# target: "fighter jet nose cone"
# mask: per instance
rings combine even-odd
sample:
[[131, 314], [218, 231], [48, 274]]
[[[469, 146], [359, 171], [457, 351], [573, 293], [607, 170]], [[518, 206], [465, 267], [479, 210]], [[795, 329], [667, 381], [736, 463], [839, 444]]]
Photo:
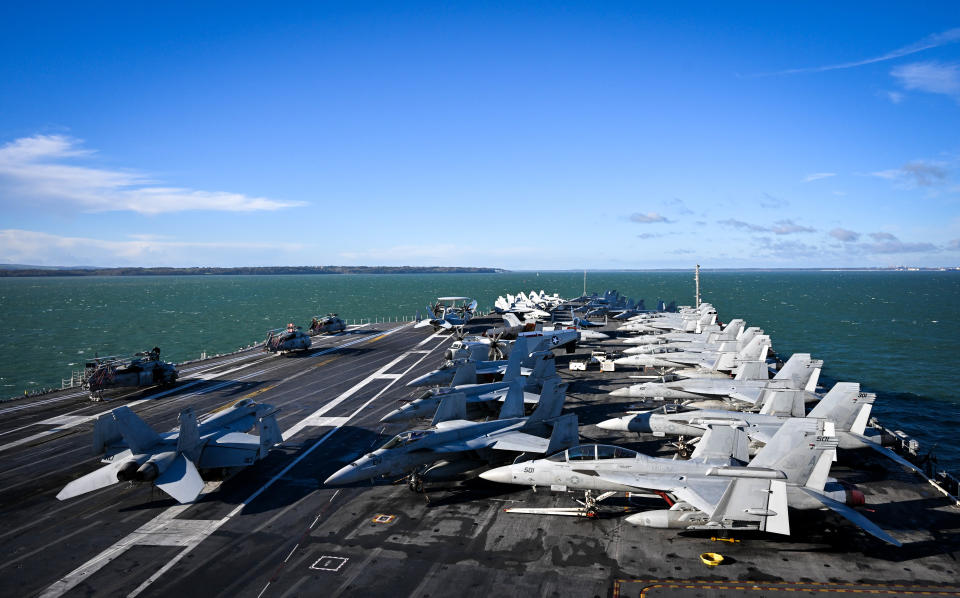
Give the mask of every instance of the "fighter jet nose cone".
[[628, 431], [627, 423], [621, 418], [614, 418], [612, 419], [605, 420], [597, 424], [597, 427], [607, 430], [620, 431]]
[[357, 468], [352, 465], [347, 465], [328, 477], [324, 482], [324, 486], [332, 486], [348, 484], [355, 480], [356, 476], [352, 474]]
[[380, 423], [393, 423], [399, 421], [398, 416], [402, 411], [398, 409], [391, 412], [387, 414], [380, 419]]
[[621, 357], [614, 360], [614, 363], [618, 365], [630, 365], [634, 362], [633, 361], [630, 357]]
[[630, 391], [629, 387], [623, 387], [617, 389], [610, 392], [610, 396], [619, 397], [630, 397]]
[[500, 483], [511, 483], [512, 479], [511, 466], [502, 466], [504, 467], [499, 467], [480, 473], [479, 477], [489, 481]]

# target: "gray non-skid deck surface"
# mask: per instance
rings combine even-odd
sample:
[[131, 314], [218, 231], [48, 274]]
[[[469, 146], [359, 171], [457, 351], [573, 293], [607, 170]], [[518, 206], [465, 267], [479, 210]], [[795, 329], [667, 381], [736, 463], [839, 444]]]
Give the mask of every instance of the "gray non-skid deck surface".
[[[385, 323], [344, 335], [317, 338], [310, 355], [284, 358], [253, 352], [191, 365], [174, 393], [135, 404], [133, 409], [158, 430], [175, 428], [178, 410], [191, 404], [200, 414], [246, 396], [281, 407], [279, 422], [284, 431], [305, 420], [309, 422], [264, 460], [214, 488], [195, 505], [181, 506], [152, 487], [121, 484], [64, 502], [54, 499], [63, 484], [99, 466], [89, 450], [91, 422], [62, 423], [152, 396], [140, 391], [109, 403], [91, 404], [82, 395], [55, 401], [69, 392], [0, 405], [0, 595], [195, 596], [471, 596], [502, 595], [573, 596], [691, 596], [778, 595], [783, 587], [797, 594], [873, 589], [890, 596], [898, 583], [901, 596], [920, 590], [947, 592], [958, 576], [960, 512], [921, 480], [871, 455], [844, 454], [833, 473], [866, 491], [870, 517], [904, 541], [904, 548], [887, 547], [827, 512], [792, 513], [793, 537], [737, 533], [738, 544], [714, 542], [705, 534], [633, 527], [614, 514], [593, 521], [503, 513], [509, 506], [573, 506], [575, 494], [476, 482], [428, 486], [427, 495], [412, 494], [404, 484], [363, 484], [342, 488], [324, 488], [321, 481], [338, 468], [404, 428], [377, 422], [412, 392], [403, 383], [438, 366], [449, 339], [427, 330]], [[631, 400], [609, 398], [605, 392], [632, 382], [629, 372], [568, 372], [569, 355], [561, 355], [557, 363], [570, 386], [566, 408], [580, 416], [582, 438], [666, 454], [662, 440], [600, 430], [593, 424], [629, 409]], [[769, 585], [746, 588], [652, 580], [750, 581]], [[725, 554], [725, 565], [708, 570], [697, 557], [708, 550]], [[663, 508], [658, 501], [617, 499], [610, 507]], [[877, 584], [868, 586], [809, 585], [813, 583]], [[578, 356], [598, 346], [583, 345]]]

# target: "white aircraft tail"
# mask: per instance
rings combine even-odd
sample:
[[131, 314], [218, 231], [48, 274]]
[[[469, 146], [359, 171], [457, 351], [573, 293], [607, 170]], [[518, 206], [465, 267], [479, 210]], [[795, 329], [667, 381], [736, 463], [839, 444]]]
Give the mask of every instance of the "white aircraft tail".
[[834, 451], [838, 443], [837, 438], [824, 435], [824, 421], [810, 418], [792, 418], [785, 421], [766, 445], [758, 451], [753, 460], [748, 464], [747, 468], [765, 468], [779, 471], [786, 475], [788, 481], [802, 485], [807, 483], [824, 451]]
[[734, 378], [736, 380], [765, 380], [769, 379], [769, 371], [766, 362], [761, 360], [753, 360], [749, 361], [739, 361]]
[[177, 451], [183, 454], [192, 461], [196, 461], [199, 459], [201, 447], [200, 440], [199, 428], [196, 416], [192, 408], [188, 407], [180, 412], [179, 417], [179, 430], [177, 442]]
[[160, 436], [128, 407], [122, 406], [112, 410], [112, 414], [117, 423], [118, 429], [124, 440], [134, 454], [143, 453], [160, 441]]
[[108, 447], [121, 441], [123, 438], [117, 421], [111, 411], [100, 415], [95, 421], [93, 429], [93, 454], [99, 454], [104, 453]]
[[[797, 353], [792, 355], [774, 377], [777, 380], [788, 380], [792, 388], [814, 391], [818, 380], [822, 364], [822, 360], [812, 360], [810, 354], [802, 353]], [[812, 381], [813, 388], [810, 387]]]
[[[867, 422], [872, 405], [876, 397], [873, 393], [860, 393], [860, 383], [838, 382], [831, 389], [810, 412], [808, 417], [825, 419], [833, 423], [837, 431], [850, 431], [858, 434], [862, 434]], [[859, 432], [853, 428], [860, 428]]]
[[515, 313], [505, 313], [501, 316], [506, 325], [510, 327], [519, 327], [523, 325]]
[[805, 417], [806, 413], [805, 408], [804, 394], [800, 391], [794, 390], [774, 390], [767, 391], [760, 412], [761, 414], [785, 417]]
[[264, 458], [269, 452], [272, 447], [279, 444], [283, 441], [282, 433], [273, 412], [269, 414], [261, 417], [257, 421], [257, 430], [260, 441], [258, 458]]

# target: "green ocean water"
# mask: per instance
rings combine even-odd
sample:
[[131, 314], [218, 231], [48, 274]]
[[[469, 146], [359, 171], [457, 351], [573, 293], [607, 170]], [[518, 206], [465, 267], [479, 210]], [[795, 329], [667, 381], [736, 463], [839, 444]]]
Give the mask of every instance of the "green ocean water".
[[[465, 295], [477, 298], [482, 309], [489, 309], [497, 295], [542, 289], [571, 298], [583, 291], [583, 272], [513, 272], [490, 274], [120, 277], [48, 278], [0, 278], [0, 396], [13, 396], [44, 387], [55, 387], [93, 355], [128, 354], [159, 345], [166, 359], [180, 361], [232, 350], [262, 339], [267, 329], [284, 326], [288, 321], [307, 326], [312, 315], [336, 312], [346, 319], [410, 317], [440, 295]], [[859, 382], [880, 397], [874, 411], [887, 426], [897, 425], [929, 447], [938, 442], [941, 460], [960, 464], [960, 442], [953, 438], [960, 420], [958, 357], [960, 353], [960, 274], [949, 272], [713, 272], [702, 273], [702, 296], [716, 306], [723, 321], [739, 316], [770, 333], [774, 349], [784, 357], [803, 351], [824, 360], [824, 379]], [[658, 298], [689, 305], [693, 300], [693, 278], [691, 272], [589, 272], [588, 291], [615, 290], [653, 306]]]

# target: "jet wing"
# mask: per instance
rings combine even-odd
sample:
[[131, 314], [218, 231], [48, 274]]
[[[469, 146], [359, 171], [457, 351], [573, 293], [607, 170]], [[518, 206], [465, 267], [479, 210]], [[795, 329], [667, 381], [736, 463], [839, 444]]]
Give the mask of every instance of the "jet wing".
[[658, 490], [670, 493], [708, 515], [712, 515], [732, 481], [728, 479], [691, 479], [686, 476], [676, 475], [671, 476], [643, 474], [633, 474], [622, 472], [607, 472], [597, 471], [600, 479], [623, 485], [633, 486], [639, 489]]
[[514, 431], [499, 436], [491, 448], [510, 451], [523, 452], [545, 453], [548, 449], [550, 441], [548, 438], [544, 438], [521, 432]]
[[486, 435], [457, 442], [449, 443], [433, 447], [432, 451], [441, 453], [460, 452], [490, 448], [508, 451], [545, 453], [549, 446], [549, 439], [543, 438], [520, 432], [512, 431], [502, 434]]
[[753, 440], [767, 444], [781, 427], [778, 425], [755, 425], [748, 427], [747, 432], [748, 436]]
[[805, 493], [817, 499], [823, 504], [861, 528], [868, 533], [879, 539], [898, 547], [902, 546], [901, 542], [892, 537], [885, 531], [862, 514], [848, 506], [819, 493], [804, 487], [800, 487]]
[[109, 486], [118, 482], [117, 473], [121, 467], [126, 463], [122, 460], [118, 460], [96, 470], [68, 483], [55, 497], [59, 500], [66, 500], [73, 497]]
[[180, 453], [174, 461], [154, 482], [156, 486], [181, 503], [191, 503], [197, 498], [203, 489], [204, 483], [194, 464]]

